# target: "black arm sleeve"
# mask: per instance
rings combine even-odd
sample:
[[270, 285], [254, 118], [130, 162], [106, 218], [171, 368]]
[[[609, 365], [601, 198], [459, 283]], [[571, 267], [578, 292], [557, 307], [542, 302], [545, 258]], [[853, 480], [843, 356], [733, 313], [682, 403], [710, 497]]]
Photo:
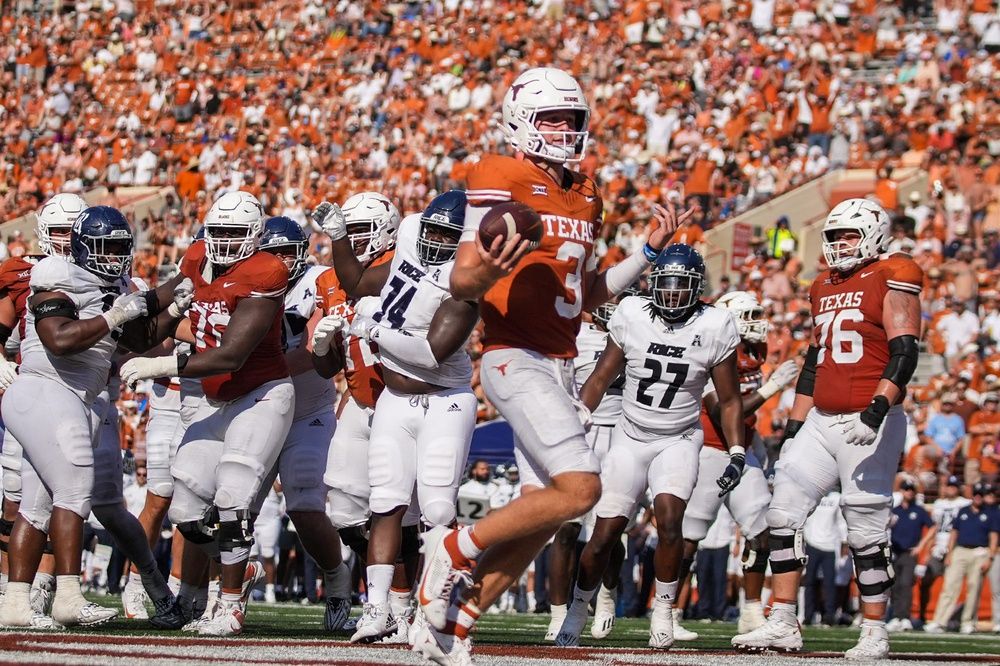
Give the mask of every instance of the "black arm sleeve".
[[54, 298], [43, 302], [32, 309], [36, 323], [41, 320], [50, 317], [62, 317], [74, 320], [79, 319], [76, 305], [71, 300], [60, 298]]
[[812, 397], [814, 392], [814, 388], [816, 372], [816, 367], [818, 359], [819, 347], [810, 344], [806, 354], [804, 363], [796, 384], [796, 393]]
[[14, 331], [12, 328], [2, 324], [0, 324], [0, 346], [4, 346]]
[[902, 335], [888, 340], [890, 358], [882, 377], [890, 381], [903, 391], [916, 370], [919, 356], [919, 348], [917, 338], [912, 335]]

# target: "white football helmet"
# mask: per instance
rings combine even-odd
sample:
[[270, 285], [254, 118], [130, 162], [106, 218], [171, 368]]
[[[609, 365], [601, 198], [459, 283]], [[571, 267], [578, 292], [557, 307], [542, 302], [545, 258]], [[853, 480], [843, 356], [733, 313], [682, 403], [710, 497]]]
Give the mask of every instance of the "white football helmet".
[[401, 220], [400, 212], [389, 199], [377, 192], [363, 192], [354, 195], [347, 199], [341, 208], [345, 220], [348, 238], [360, 263], [366, 263], [394, 246], [396, 236]]
[[[59, 193], [47, 200], [37, 214], [36, 233], [40, 251], [46, 255], [53, 256], [68, 256], [70, 252], [70, 231], [77, 218], [88, 206], [83, 198], [73, 193]], [[52, 237], [52, 230], [61, 230], [62, 232], [56, 239]]]
[[[877, 258], [880, 253], [884, 252], [890, 240], [891, 225], [888, 213], [877, 203], [866, 199], [854, 198], [842, 202], [832, 209], [826, 219], [823, 229], [823, 252], [827, 263], [832, 270], [846, 272], [867, 261]], [[853, 230], [860, 234], [860, 240], [856, 243], [835, 239], [836, 231]]]
[[[562, 70], [549, 67], [527, 69], [512, 84], [503, 98], [501, 128], [513, 148], [524, 153], [557, 163], [577, 163], [583, 159], [589, 135], [588, 131], [590, 110], [581, 87], [574, 77]], [[539, 131], [536, 126], [538, 114], [557, 110], [572, 110], [576, 119], [574, 131], [564, 132]]]
[[203, 227], [205, 235], [207, 257], [212, 263], [224, 266], [233, 264], [250, 256], [257, 250], [264, 225], [264, 214], [262, 206], [255, 196], [245, 191], [235, 191], [225, 193], [215, 201], [205, 218]]
[[741, 338], [750, 343], [758, 343], [765, 342], [769, 328], [769, 322], [764, 314], [764, 310], [753, 293], [744, 291], [734, 291], [725, 294], [716, 301], [715, 306], [730, 311], [736, 319]]

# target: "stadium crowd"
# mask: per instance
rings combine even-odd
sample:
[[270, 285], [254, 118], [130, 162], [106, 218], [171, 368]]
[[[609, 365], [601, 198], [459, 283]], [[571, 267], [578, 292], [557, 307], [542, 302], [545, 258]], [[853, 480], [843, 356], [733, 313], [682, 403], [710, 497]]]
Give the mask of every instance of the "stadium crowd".
[[[0, 20], [0, 216], [8, 220], [32, 211], [56, 191], [83, 192], [104, 184], [115, 206], [118, 188], [144, 185], [173, 188], [162, 209], [140, 222], [136, 273], [153, 284], [172, 271], [214, 199], [229, 190], [254, 192], [269, 213], [291, 217], [313, 232], [311, 254], [318, 264], [330, 263], [330, 244], [308, 215], [321, 200], [340, 201], [363, 189], [384, 192], [404, 214], [421, 209], [429, 194], [460, 185], [477, 155], [503, 145], [494, 116], [501, 95], [522, 68], [545, 62], [566, 68], [578, 77], [590, 97], [592, 145], [580, 169], [597, 179], [607, 204], [600, 253], [612, 264], [644, 245], [653, 204], [679, 199], [699, 212], [674, 238], [698, 246], [714, 225], [835, 168], [870, 167], [879, 172], [875, 195], [894, 216], [893, 249], [910, 252], [926, 272], [923, 305], [927, 368], [905, 403], [909, 439], [897, 482], [901, 506], [945, 501], [995, 504], [1000, 467], [1000, 106], [993, 92], [1000, 81], [1000, 16], [993, 0], [890, 1], [689, 0], [541, 0], [528, 9], [522, 1], [325, 3], [317, 0], [222, 5], [122, 0], [68, 3], [4, 0]], [[814, 272], [794, 255], [795, 236], [778, 220], [753, 239], [753, 252], [736, 278], [715, 284], [713, 298], [737, 287], [757, 294], [770, 321], [768, 366], [802, 354], [811, 331], [805, 276]], [[851, 561], [837, 525], [836, 498], [828, 498], [812, 518], [805, 621], [832, 623], [851, 617]], [[913, 551], [910, 581], [946, 578], [935, 618], [919, 616], [938, 629], [947, 626], [961, 582], [957, 549], [977, 546], [932, 539], [956, 518], [935, 508], [913, 544], [900, 534], [898, 556]], [[723, 516], [700, 546], [696, 616], [723, 620], [733, 602], [738, 543], [731, 520]], [[656, 534], [647, 515], [630, 534], [621, 612], [645, 614]], [[123, 447], [133, 453], [141, 477], [146, 395], [123, 395]], [[794, 392], [790, 389], [764, 405], [757, 425], [767, 444], [779, 442]], [[929, 188], [900, 201], [891, 174], [904, 166], [927, 170]], [[545, 609], [544, 577], [537, 578], [509, 608]], [[993, 629], [1000, 632], [1000, 558], [989, 572]], [[28, 252], [29, 240], [11, 235], [2, 246], [4, 257]], [[481, 420], [497, 414], [479, 390]], [[899, 630], [911, 622], [908, 612], [895, 614]], [[966, 604], [963, 629], [975, 616]], [[314, 584], [297, 587], [315, 599]]]

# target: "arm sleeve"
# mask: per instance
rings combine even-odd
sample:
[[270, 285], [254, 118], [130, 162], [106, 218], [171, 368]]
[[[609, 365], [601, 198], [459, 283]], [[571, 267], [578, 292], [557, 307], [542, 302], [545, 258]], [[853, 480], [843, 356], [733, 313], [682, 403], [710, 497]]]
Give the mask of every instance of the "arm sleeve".
[[424, 338], [405, 334], [401, 331], [379, 326], [373, 340], [377, 343], [380, 353], [387, 354], [397, 359], [404, 360], [407, 364], [426, 369], [436, 369], [440, 365], [434, 354], [429, 342]]

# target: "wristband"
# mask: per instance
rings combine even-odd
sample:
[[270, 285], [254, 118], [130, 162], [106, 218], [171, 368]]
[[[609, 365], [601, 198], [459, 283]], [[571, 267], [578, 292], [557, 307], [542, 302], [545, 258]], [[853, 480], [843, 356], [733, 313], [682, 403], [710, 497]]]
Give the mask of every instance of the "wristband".
[[746, 451], [744, 446], [736, 445], [730, 447], [728, 451], [731, 457], [738, 456], [745, 457]]
[[776, 382], [772, 380], [768, 380], [757, 391], [766, 401], [782, 390], [782, 387]]
[[649, 263], [655, 262], [659, 255], [661, 251], [654, 248], [647, 242], [643, 245], [642, 251], [644, 256]]
[[160, 312], [159, 301], [155, 290], [148, 290], [141, 292], [146, 303], [148, 316], [154, 316]]
[[878, 394], [872, 400], [868, 407], [860, 414], [859, 420], [873, 430], [877, 432], [881, 426], [890, 408], [889, 400], [884, 396]]
[[177, 355], [177, 372], [178, 376], [182, 373], [188, 362], [190, 358], [190, 354], [182, 353]]

